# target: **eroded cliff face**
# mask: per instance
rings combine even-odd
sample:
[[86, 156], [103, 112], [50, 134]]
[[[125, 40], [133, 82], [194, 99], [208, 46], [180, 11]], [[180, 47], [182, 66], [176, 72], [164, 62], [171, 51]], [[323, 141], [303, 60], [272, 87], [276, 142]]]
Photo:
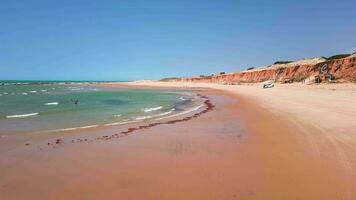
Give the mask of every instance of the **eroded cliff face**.
[[228, 84], [251, 83], [261, 82], [269, 80], [273, 80], [276, 82], [306, 82], [313, 83], [316, 78], [320, 77], [321, 81], [325, 81], [325, 79], [330, 77], [330, 74], [335, 80], [339, 80], [352, 82], [356, 81], [356, 55], [352, 55], [342, 59], [338, 59], [326, 61], [315, 64], [302, 64], [292, 65], [288, 64], [269, 67], [266, 68], [227, 74], [202, 77], [179, 78], [170, 80], [169, 81], [199, 82], [213, 83]]

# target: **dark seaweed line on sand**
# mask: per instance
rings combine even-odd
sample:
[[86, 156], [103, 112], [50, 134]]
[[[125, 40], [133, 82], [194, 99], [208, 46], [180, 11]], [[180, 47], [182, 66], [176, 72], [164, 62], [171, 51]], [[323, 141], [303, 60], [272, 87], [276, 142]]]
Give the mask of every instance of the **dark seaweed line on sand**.
[[[181, 119], [177, 119], [164, 122], [151, 123], [147, 125], [142, 125], [137, 127], [129, 128], [125, 131], [120, 132], [120, 134], [126, 135], [138, 130], [151, 128], [152, 127], [165, 124], [175, 124], [175, 123], [187, 121], [200, 116], [201, 115], [210, 111], [215, 107], [208, 98], [208, 97], [198, 94], [199, 97], [206, 99], [204, 102], [204, 103], [206, 106], [207, 107], [203, 110], [191, 116], [185, 117]], [[105, 140], [117, 137], [120, 135], [118, 134], [114, 134], [110, 136], [103, 136], [96, 139], [103, 139]]]
[[[106, 135], [99, 137], [95, 138], [95, 140], [108, 140], [121, 137], [142, 129], [147, 129], [156, 126], [166, 124], [174, 124], [176, 123], [188, 121], [194, 118], [196, 118], [214, 109], [215, 105], [211, 103], [210, 99], [206, 96], [199, 94], [197, 94], [200, 98], [205, 99], [204, 103], [206, 107], [205, 109], [191, 116], [189, 116], [179, 119], [172, 120], [164, 122], [160, 122], [152, 123], [146, 125], [142, 125], [137, 127], [131, 127], [124, 131], [110, 135]], [[57, 139], [52, 143], [48, 142], [47, 144], [48, 146], [52, 146], [60, 144], [64, 144], [64, 140], [62, 139]], [[90, 140], [86, 139], [75, 139], [71, 140], [71, 143], [87, 142]], [[29, 146], [29, 142], [24, 145]]]

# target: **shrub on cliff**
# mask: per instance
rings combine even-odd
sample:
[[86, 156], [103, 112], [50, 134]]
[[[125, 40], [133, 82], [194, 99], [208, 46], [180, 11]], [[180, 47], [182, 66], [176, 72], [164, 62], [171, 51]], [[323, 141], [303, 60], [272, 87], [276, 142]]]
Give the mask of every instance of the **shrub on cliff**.
[[287, 64], [292, 62], [294, 61], [278, 61], [274, 62], [274, 64]]
[[251, 70], [255, 68], [254, 67], [251, 67], [247, 68], [247, 70]]
[[338, 55], [334, 55], [332, 56], [327, 58], [327, 60], [338, 59], [344, 58], [349, 56], [352, 54], [336, 54]]
[[160, 79], [160, 81], [167, 81], [165, 82], [169, 81], [173, 81], [179, 79], [176, 77], [170, 77], [166, 78]]
[[301, 82], [307, 79], [309, 77], [307, 75], [303, 74], [298, 74], [296, 75], [290, 79], [292, 82]]

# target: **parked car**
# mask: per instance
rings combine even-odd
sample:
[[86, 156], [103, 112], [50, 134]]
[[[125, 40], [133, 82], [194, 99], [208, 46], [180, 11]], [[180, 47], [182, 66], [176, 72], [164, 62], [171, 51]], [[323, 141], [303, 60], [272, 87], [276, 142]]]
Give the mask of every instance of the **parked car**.
[[270, 88], [274, 87], [274, 84], [272, 83], [265, 83], [264, 85], [263, 83], [263, 88]]

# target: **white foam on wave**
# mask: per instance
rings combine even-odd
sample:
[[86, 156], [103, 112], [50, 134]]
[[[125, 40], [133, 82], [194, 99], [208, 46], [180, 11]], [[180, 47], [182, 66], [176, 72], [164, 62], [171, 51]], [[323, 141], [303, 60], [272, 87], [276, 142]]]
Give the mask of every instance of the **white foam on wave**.
[[30, 114], [26, 114], [12, 115], [6, 116], [6, 118], [16, 118], [29, 117], [38, 115], [40, 113], [28, 113]]
[[47, 92], [47, 90], [40, 90], [43, 92]]
[[79, 127], [65, 128], [61, 129], [57, 129], [44, 131], [39, 131], [42, 133], [46, 133], [59, 132], [72, 131], [82, 129], [86, 129], [98, 127], [100, 126], [98, 125], [94, 124], [96, 125], [91, 125]]
[[204, 106], [204, 104], [202, 104], [196, 107], [194, 107], [188, 110], [172, 115], [159, 118], [155, 119], [156, 120], [160, 120], [168, 118], [175, 117], [182, 115], [189, 114], [187, 113], [193, 112], [198, 110]]
[[178, 98], [183, 101], [185, 100], [187, 100], [183, 97]]
[[44, 105], [58, 105], [60, 103], [56, 102], [51, 102], [47, 103], [44, 103]]
[[28, 93], [24, 92], [23, 91], [22, 95], [28, 95]]
[[100, 125], [89, 125], [87, 126], [79, 127], [79, 129], [85, 129], [98, 127]]
[[155, 115], [155, 117], [167, 115], [171, 113], [176, 109], [174, 108], [170, 109], [172, 110], [166, 112]]
[[104, 126], [109, 126], [120, 125], [134, 123], [143, 121], [141, 120], [136, 120], [128, 121], [128, 118], [126, 121], [122, 120], [124, 121], [116, 122], [112, 123], [104, 124]]
[[142, 120], [151, 118], [154, 116], [140, 116], [142, 117], [137, 117], [134, 119], [138, 120]]
[[159, 107], [146, 108], [142, 110], [145, 112], [150, 112], [159, 110], [163, 108], [162, 106], [157, 106]]
[[167, 115], [173, 112], [175, 110], [174, 108], [170, 110], [169, 111], [158, 114], [157, 115], [145, 116], [136, 117], [135, 119], [138, 120], [150, 119], [151, 118], [159, 117]]
[[31, 93], [37, 93], [37, 91], [35, 90], [31, 91], [29, 92]]
[[114, 117], [121, 117], [121, 114], [116, 114], [118, 115], [114, 115]]
[[64, 131], [71, 131], [79, 129], [77, 128], [67, 128], [63, 129], [58, 129], [50, 131], [51, 132]]

